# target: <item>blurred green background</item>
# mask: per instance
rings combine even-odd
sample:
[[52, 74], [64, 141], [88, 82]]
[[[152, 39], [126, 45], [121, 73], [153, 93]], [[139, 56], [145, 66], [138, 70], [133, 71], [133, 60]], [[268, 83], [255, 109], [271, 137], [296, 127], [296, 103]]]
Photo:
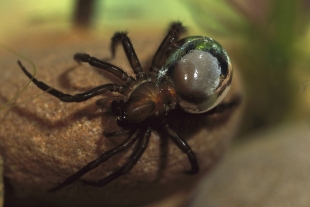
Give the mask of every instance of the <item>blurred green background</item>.
[[[309, 118], [310, 89], [307, 89], [310, 82], [308, 66], [310, 62], [309, 57], [309, 46], [310, 40], [309, 36], [310, 0], [171, 0], [167, 1], [161, 0], [154, 1], [148, 0], [103, 0], [92, 1], [92, 6], [83, 6], [78, 16], [78, 4], [84, 1], [62, 0], [49, 1], [37, 0], [20, 1], [16, 0], [1, 1], [0, 11], [1, 15], [0, 25], [1, 29], [0, 36], [0, 42], [8, 46], [13, 45], [16, 41], [20, 45], [25, 38], [34, 37], [40, 33], [56, 33], [61, 34], [74, 33], [78, 28], [105, 38], [111, 38], [103, 35], [107, 31], [124, 30], [133, 31], [160, 31], [162, 35], [169, 22], [173, 20], [179, 20], [189, 27], [190, 34], [210, 36], [219, 41], [227, 50], [232, 59], [233, 67], [241, 72], [244, 82], [244, 88], [246, 92], [247, 105], [242, 130], [242, 135], [261, 129], [270, 128], [285, 122]], [[83, 12], [90, 15], [83, 20], [78, 20]]]

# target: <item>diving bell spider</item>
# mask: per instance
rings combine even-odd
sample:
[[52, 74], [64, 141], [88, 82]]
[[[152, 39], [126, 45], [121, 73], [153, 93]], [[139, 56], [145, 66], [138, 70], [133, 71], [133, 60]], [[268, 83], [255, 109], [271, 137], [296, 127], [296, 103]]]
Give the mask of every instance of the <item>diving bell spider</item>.
[[[111, 110], [117, 117], [117, 123], [124, 131], [129, 130], [129, 137], [120, 145], [102, 154], [96, 159], [88, 164], [51, 190], [54, 191], [60, 189], [72, 183], [113, 156], [138, 142], [131, 156], [123, 166], [108, 176], [96, 182], [87, 182], [87, 184], [99, 187], [105, 185], [131, 170], [147, 147], [152, 129], [161, 129], [188, 157], [191, 167], [189, 174], [196, 174], [200, 169], [195, 154], [186, 141], [179, 137], [166, 121], [166, 116], [170, 111], [178, 108], [189, 113], [195, 114], [208, 112], [219, 104], [229, 90], [232, 78], [232, 69], [229, 57], [221, 45], [211, 38], [202, 36], [191, 36], [179, 39], [180, 35], [186, 32], [185, 27], [179, 22], [171, 22], [167, 34], [154, 55], [151, 68], [147, 73], [143, 71], [137, 56], [130, 40], [125, 32], [116, 32], [112, 38], [111, 47], [112, 57], [114, 57], [116, 46], [121, 43], [134, 73], [136, 74], [136, 78], [128, 75], [121, 68], [83, 53], [74, 54], [74, 58], [78, 63], [85, 62], [100, 69], [110, 72], [123, 81], [125, 85], [109, 84], [104, 84], [83, 93], [72, 95], [61, 92], [38, 80], [31, 75], [22, 64], [18, 61], [19, 66], [38, 88], [56, 97], [65, 102], [82, 102], [101, 94], [116, 92], [120, 95], [107, 98], [111, 103]], [[107, 99], [99, 99], [95, 104], [104, 105]], [[112, 136], [123, 131], [108, 134]]]

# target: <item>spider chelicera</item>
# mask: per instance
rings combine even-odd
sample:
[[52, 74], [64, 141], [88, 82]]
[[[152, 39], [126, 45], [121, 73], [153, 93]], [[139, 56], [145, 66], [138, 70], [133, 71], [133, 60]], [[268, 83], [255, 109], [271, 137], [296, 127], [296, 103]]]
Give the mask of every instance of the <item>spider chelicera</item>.
[[113, 156], [137, 142], [136, 146], [127, 162], [117, 170], [108, 176], [96, 182], [86, 181], [90, 185], [99, 187], [105, 185], [126, 173], [135, 165], [147, 147], [150, 135], [152, 129], [159, 129], [177, 145], [188, 157], [191, 167], [189, 174], [196, 174], [200, 169], [195, 154], [190, 147], [169, 125], [166, 120], [166, 116], [171, 110], [178, 109], [194, 114], [209, 112], [219, 104], [229, 90], [232, 78], [232, 69], [229, 57], [220, 44], [211, 38], [202, 36], [191, 36], [179, 39], [180, 35], [186, 32], [185, 27], [179, 22], [171, 22], [167, 34], [153, 57], [151, 68], [147, 73], [143, 71], [137, 56], [130, 40], [125, 32], [116, 32], [112, 38], [111, 45], [112, 58], [114, 57], [117, 44], [121, 43], [134, 73], [136, 74], [136, 78], [128, 75], [122, 69], [84, 53], [75, 53], [74, 58], [78, 63], [85, 62], [100, 69], [110, 72], [123, 81], [125, 85], [109, 84], [104, 84], [83, 93], [72, 95], [61, 92], [38, 80], [31, 75], [22, 64], [18, 61], [19, 66], [38, 88], [56, 97], [65, 102], [82, 102], [100, 94], [113, 93], [114, 96], [97, 100], [96, 104], [103, 106], [107, 101], [111, 101], [111, 110], [117, 117], [117, 123], [123, 130], [116, 132], [106, 134], [112, 136], [129, 130], [129, 136], [122, 144], [104, 153], [58, 185], [52, 191], [60, 189], [72, 183]]

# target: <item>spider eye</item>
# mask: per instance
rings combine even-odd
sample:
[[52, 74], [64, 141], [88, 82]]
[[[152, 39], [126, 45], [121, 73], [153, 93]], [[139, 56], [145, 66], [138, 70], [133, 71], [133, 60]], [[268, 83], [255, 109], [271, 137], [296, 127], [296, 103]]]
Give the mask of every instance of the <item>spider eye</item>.
[[174, 87], [178, 95], [178, 103], [182, 109], [190, 113], [202, 113], [208, 111], [218, 105], [227, 93], [231, 84], [232, 74], [232, 67], [228, 55], [221, 45], [212, 39], [207, 37], [196, 36], [194, 37], [187, 37], [177, 42], [179, 46], [168, 58], [160, 73], [165, 73], [168, 80]]

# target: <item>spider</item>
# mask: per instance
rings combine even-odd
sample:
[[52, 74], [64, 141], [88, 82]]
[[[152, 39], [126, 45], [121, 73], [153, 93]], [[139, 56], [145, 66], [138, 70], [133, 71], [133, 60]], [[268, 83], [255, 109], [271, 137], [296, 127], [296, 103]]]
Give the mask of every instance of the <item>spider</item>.
[[109, 159], [137, 142], [132, 154], [124, 165], [106, 177], [95, 182], [87, 181], [86, 183], [93, 186], [100, 187], [107, 184], [130, 171], [137, 162], [147, 147], [151, 130], [161, 129], [188, 157], [192, 169], [186, 173], [195, 174], [199, 173], [199, 166], [195, 154], [186, 141], [179, 137], [166, 121], [166, 117], [169, 112], [176, 109], [180, 109], [186, 112], [194, 114], [209, 112], [217, 106], [228, 92], [232, 79], [232, 67], [227, 53], [220, 44], [211, 38], [202, 36], [191, 36], [179, 39], [180, 35], [186, 33], [186, 28], [179, 22], [171, 22], [166, 35], [153, 57], [152, 64], [148, 72], [144, 72], [130, 40], [125, 32], [116, 32], [111, 41], [111, 53], [114, 58], [116, 46], [121, 43], [133, 71], [136, 75], [135, 78], [126, 74], [121, 68], [103, 61], [84, 53], [76, 53], [73, 58], [79, 63], [84, 62], [113, 74], [124, 82], [124, 85], [110, 84], [101, 85], [83, 93], [72, 95], [61, 92], [38, 80], [29, 73], [19, 60], [18, 64], [22, 70], [38, 88], [65, 102], [82, 102], [100, 94], [113, 93], [113, 97], [97, 99], [96, 104], [102, 107], [108, 100], [112, 111], [117, 117], [117, 123], [122, 130], [105, 134], [112, 136], [121, 134], [125, 131], [130, 135], [120, 145], [102, 154], [96, 159], [89, 163], [55, 187], [51, 191], [58, 190], [74, 182], [84, 175]]

